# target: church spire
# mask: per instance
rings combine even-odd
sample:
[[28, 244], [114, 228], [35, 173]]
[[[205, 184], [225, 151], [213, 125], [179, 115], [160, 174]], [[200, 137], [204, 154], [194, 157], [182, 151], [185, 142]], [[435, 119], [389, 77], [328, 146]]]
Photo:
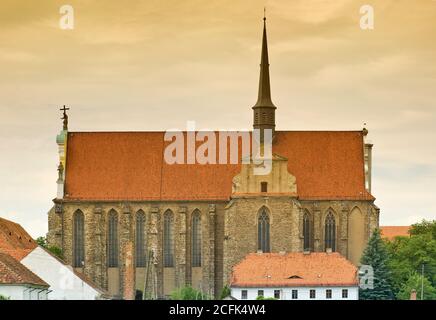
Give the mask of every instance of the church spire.
[[270, 77], [269, 70], [269, 63], [268, 48], [267, 39], [266, 20], [266, 16], [263, 17], [264, 23], [262, 44], [262, 48], [260, 70], [259, 84], [258, 99], [256, 103], [253, 107], [254, 115], [254, 123], [253, 125], [254, 129], [271, 129], [273, 134], [275, 129], [275, 107], [271, 99]]

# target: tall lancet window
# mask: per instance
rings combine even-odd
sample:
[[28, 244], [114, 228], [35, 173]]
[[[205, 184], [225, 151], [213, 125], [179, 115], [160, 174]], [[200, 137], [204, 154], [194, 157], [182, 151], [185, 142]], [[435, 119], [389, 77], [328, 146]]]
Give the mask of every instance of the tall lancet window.
[[119, 252], [118, 229], [118, 213], [114, 210], [110, 210], [108, 217], [108, 239], [107, 243], [108, 249], [108, 267], [118, 267], [119, 261], [119, 256], [118, 252]]
[[141, 210], [137, 212], [136, 217], [136, 229], [135, 227], [136, 234], [135, 245], [136, 263], [136, 267], [145, 267], [146, 265], [146, 244], [145, 223], [146, 219], [145, 218], [145, 213]]
[[303, 218], [303, 227], [304, 247], [304, 251], [310, 251], [311, 249], [311, 226], [310, 217], [308, 213], [306, 211]]
[[164, 215], [164, 232], [163, 236], [164, 248], [164, 267], [174, 267], [174, 217], [172, 211], [168, 210], [167, 210]]
[[334, 252], [336, 249], [336, 225], [334, 215], [330, 212], [329, 212], [325, 220], [325, 250], [330, 249]]
[[266, 208], [262, 208], [258, 218], [258, 250], [259, 250], [263, 252], [270, 252], [270, 221], [267, 209]]
[[201, 244], [202, 238], [201, 223], [201, 216], [200, 212], [197, 210], [193, 212], [192, 221], [192, 267], [201, 267], [201, 251], [202, 247]]
[[74, 213], [73, 220], [73, 267], [83, 267], [85, 259], [85, 248], [84, 219], [84, 215], [82, 211], [78, 210]]

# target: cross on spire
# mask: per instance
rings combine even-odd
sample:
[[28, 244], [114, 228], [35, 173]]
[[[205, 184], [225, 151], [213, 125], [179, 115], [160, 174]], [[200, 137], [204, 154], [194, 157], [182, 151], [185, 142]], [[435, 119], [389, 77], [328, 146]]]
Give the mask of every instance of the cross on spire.
[[63, 130], [68, 130], [68, 116], [66, 112], [67, 111], [71, 109], [69, 108], [67, 108], [64, 104], [63, 108], [60, 109], [60, 111], [63, 111], [63, 117], [60, 119], [63, 120]]

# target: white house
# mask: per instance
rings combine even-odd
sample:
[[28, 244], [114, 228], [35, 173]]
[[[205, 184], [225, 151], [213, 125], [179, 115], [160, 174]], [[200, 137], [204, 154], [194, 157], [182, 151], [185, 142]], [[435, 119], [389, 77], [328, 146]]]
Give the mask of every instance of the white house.
[[44, 281], [25, 267], [25, 266], [8, 254], [0, 252], [0, 295], [6, 299], [15, 300], [47, 300], [47, 296], [49, 291], [49, 285]]
[[105, 292], [94, 285], [78, 272], [74, 271], [74, 269], [52, 254], [48, 251], [41, 247], [37, 247], [25, 257], [20, 262], [50, 285], [50, 292], [48, 298], [50, 300], [92, 300], [101, 299], [106, 296]]
[[[36, 284], [28, 282], [20, 284], [20, 289], [14, 284], [7, 284], [9, 288], [6, 288], [6, 283], [0, 283], [3, 289], [0, 289], [0, 294], [11, 298], [32, 299], [67, 300], [91, 300], [108, 298], [106, 292], [95, 285], [81, 273], [76, 271], [70, 266], [66, 264], [47, 250], [39, 246], [31, 237], [20, 225], [2, 218], [0, 218], [0, 253], [4, 256], [8, 256], [7, 260], [10, 265], [15, 261], [14, 267], [11, 272], [20, 267], [21, 272], [26, 274], [35, 276], [32, 281], [41, 280]], [[0, 269], [0, 278], [3, 274]], [[23, 272], [23, 268], [27, 270]]]
[[328, 253], [318, 252], [316, 253], [281, 253], [277, 254], [271, 253], [264, 253], [250, 254], [234, 267], [230, 286], [231, 290], [231, 296], [239, 300], [254, 300], [261, 295], [265, 298], [274, 298], [280, 300], [358, 300], [359, 285], [357, 267], [338, 253]]

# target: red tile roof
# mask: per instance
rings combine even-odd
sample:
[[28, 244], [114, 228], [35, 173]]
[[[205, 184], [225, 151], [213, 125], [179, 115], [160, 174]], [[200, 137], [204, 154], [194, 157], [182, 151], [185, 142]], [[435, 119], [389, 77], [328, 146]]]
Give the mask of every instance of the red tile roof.
[[18, 224], [2, 218], [0, 218], [0, 251], [8, 254], [20, 261], [26, 256], [34, 249], [37, 247], [37, 244], [27, 232]]
[[293, 253], [281, 254], [277, 253], [261, 254], [254, 253], [248, 255], [238, 264], [233, 269], [231, 282], [231, 286], [236, 287], [287, 287], [310, 286], [358, 286], [358, 280], [357, 267], [350, 262], [338, 253], [330, 253], [318, 252], [309, 254], [299, 253]]
[[410, 237], [409, 231], [411, 226], [382, 226], [380, 227], [381, 233], [381, 237], [390, 240], [390, 241], [395, 239], [395, 237], [400, 236]]
[[9, 284], [14, 285], [21, 284], [34, 285], [48, 288], [49, 286], [45, 281], [40, 278], [35, 274], [18, 261], [11, 256], [5, 253], [0, 253], [0, 284]]
[[[171, 142], [164, 142], [164, 132], [74, 132], [68, 134], [66, 180], [66, 199], [76, 200], [228, 200], [231, 196], [233, 177], [240, 172], [241, 164], [215, 165], [185, 164], [168, 165], [163, 159], [164, 148]], [[375, 199], [364, 189], [363, 138], [362, 132], [310, 132], [282, 131], [277, 133], [277, 138], [272, 152], [288, 158], [288, 171], [296, 176], [299, 199], [340, 199], [371, 200]]]

